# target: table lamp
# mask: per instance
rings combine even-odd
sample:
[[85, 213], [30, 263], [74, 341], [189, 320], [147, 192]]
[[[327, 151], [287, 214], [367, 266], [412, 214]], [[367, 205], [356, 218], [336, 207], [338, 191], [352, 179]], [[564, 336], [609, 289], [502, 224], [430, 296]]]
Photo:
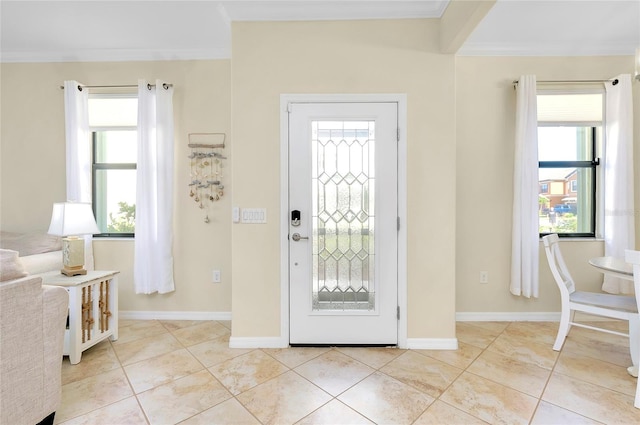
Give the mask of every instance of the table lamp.
[[90, 203], [84, 203], [67, 202], [63, 203], [54, 203], [53, 208], [51, 221], [48, 233], [54, 235], [63, 236], [62, 242], [63, 266], [61, 273], [69, 276], [84, 275], [88, 272], [84, 269], [84, 238], [77, 237], [81, 235], [100, 233]]

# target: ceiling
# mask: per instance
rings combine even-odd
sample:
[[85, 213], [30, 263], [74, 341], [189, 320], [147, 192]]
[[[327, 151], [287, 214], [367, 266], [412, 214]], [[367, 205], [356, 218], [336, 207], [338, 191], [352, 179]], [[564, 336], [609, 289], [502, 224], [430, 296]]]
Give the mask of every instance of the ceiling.
[[[324, 1], [315, 0], [273, 1], [150, 0], [138, 1], [106, 0], [62, 1], [0, 0], [0, 62], [111, 61], [213, 59], [230, 57], [231, 22], [238, 21], [334, 20], [405, 18], [440, 18], [446, 9], [450, 0], [358, 0]], [[525, 56], [570, 55], [633, 55], [636, 47], [640, 47], [640, 0], [498, 0], [456, 53], [462, 55], [521, 55]]]

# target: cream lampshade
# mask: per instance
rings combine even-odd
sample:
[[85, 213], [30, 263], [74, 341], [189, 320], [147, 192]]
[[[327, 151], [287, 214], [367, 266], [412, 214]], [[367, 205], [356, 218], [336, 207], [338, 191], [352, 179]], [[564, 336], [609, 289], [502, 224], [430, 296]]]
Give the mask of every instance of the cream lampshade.
[[53, 235], [62, 236], [63, 268], [60, 272], [68, 276], [83, 275], [87, 273], [84, 267], [84, 238], [78, 238], [79, 235], [93, 234], [100, 233], [92, 211], [91, 204], [85, 203], [66, 202], [64, 203], [54, 203], [53, 208], [51, 221], [48, 233]]

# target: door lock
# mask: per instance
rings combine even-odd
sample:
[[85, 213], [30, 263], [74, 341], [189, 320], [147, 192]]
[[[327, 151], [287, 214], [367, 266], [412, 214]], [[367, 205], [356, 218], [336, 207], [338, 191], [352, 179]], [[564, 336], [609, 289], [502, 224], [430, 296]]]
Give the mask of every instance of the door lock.
[[299, 233], [295, 233], [292, 235], [292, 239], [297, 242], [298, 241], [300, 241], [302, 239], [308, 240], [310, 238], [308, 237], [304, 237], [299, 234]]
[[291, 213], [291, 225], [296, 227], [301, 225], [301, 214], [300, 210], [292, 210]]

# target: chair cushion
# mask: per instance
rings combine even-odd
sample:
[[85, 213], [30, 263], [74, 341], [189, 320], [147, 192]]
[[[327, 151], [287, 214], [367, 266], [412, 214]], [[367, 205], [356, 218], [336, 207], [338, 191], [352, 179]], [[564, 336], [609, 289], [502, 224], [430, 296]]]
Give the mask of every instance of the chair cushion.
[[590, 292], [577, 291], [570, 294], [570, 301], [575, 303], [584, 304], [631, 312], [637, 313], [638, 309], [636, 303], [635, 297], [633, 296], [616, 295]]

